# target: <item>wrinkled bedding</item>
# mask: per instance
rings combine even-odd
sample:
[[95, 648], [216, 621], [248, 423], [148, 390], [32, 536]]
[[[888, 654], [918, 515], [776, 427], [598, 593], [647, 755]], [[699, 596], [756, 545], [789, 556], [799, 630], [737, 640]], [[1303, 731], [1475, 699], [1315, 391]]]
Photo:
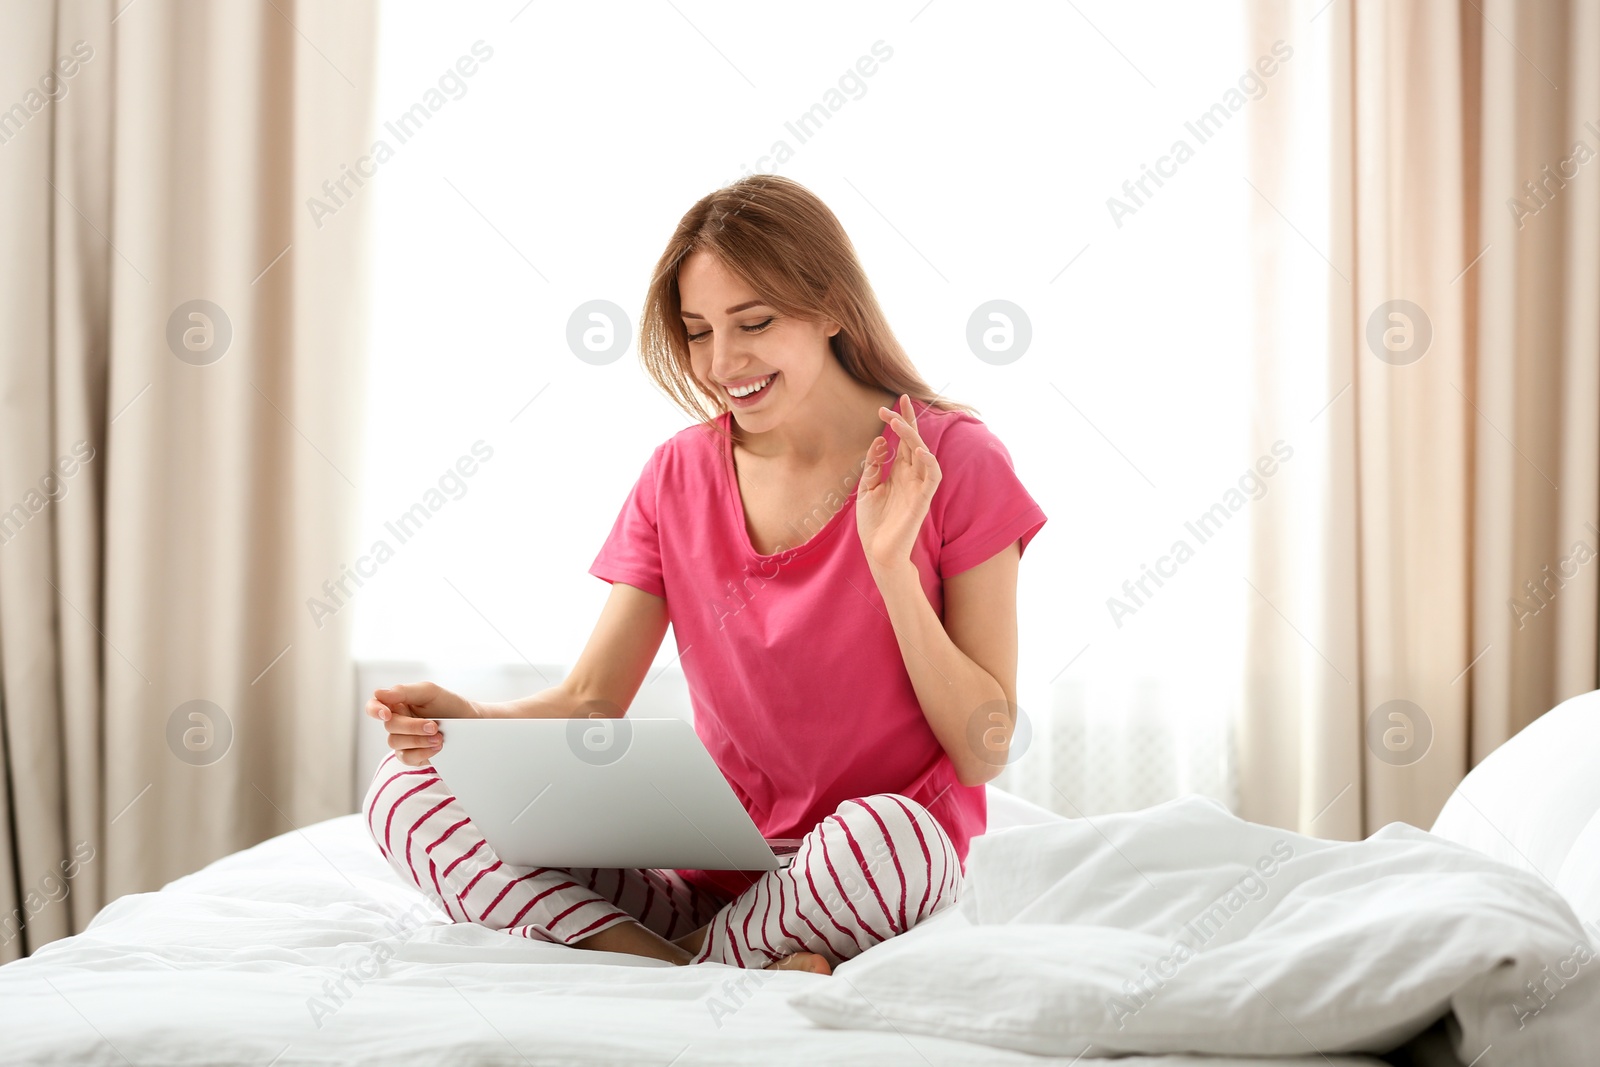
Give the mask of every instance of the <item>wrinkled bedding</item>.
[[788, 1002], [818, 1025], [940, 1037], [1049, 1056], [1107, 1057], [1133, 1052], [1276, 1056], [1393, 1051], [1445, 1019], [1439, 1033], [1457, 1062], [1482, 1067], [1566, 1067], [1600, 1062], [1600, 962], [1585, 930], [1564, 898], [1540, 877], [1398, 822], [1358, 843], [1332, 842], [1246, 822], [1211, 800], [1190, 796], [1140, 812], [1012, 829], [974, 840], [960, 922], [916, 930], [840, 967], [833, 982], [811, 984]]
[[[835, 979], [804, 974], [744, 971], [713, 964], [687, 969], [619, 955], [596, 964], [593, 953], [514, 938], [485, 928], [450, 923], [386, 866], [354, 814], [294, 831], [229, 856], [156, 892], [126, 896], [105, 907], [82, 934], [61, 940], [0, 969], [0, 1030], [5, 1064], [188, 1065], [441, 1064], [871, 1065], [1072, 1064], [1079, 1051], [1043, 1057], [964, 1039], [874, 1028], [843, 1030], [816, 1025], [788, 1001]], [[1124, 1061], [1135, 1067], [1294, 1067], [1377, 1063], [1364, 1057], [1223, 1059], [1176, 1056]], [[907, 935], [911, 939], [968, 925], [955, 906]]]

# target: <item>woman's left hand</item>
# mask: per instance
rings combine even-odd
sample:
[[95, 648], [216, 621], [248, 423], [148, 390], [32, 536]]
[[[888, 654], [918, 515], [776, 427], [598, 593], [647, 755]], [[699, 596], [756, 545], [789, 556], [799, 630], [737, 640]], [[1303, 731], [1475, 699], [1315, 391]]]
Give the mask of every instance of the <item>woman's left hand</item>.
[[941, 478], [939, 465], [918, 434], [913, 406], [908, 396], [902, 393], [899, 413], [883, 405], [878, 412], [900, 440], [892, 466], [884, 467], [889, 445], [882, 434], [869, 447], [863, 472], [856, 494], [856, 514], [860, 540], [870, 566], [875, 569], [910, 562], [912, 549]]

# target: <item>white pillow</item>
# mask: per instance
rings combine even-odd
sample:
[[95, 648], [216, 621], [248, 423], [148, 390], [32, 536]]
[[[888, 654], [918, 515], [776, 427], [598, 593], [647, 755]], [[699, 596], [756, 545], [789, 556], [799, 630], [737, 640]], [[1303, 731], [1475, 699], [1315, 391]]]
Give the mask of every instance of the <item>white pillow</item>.
[[1567, 898], [1595, 944], [1600, 945], [1600, 775], [1594, 763], [1600, 752], [1600, 689], [1572, 697], [1547, 712], [1485, 758], [1460, 783], [1434, 823], [1432, 833], [1543, 877]]
[[[945, 913], [840, 965], [833, 979], [791, 995], [788, 1004], [820, 1026], [912, 1033], [1067, 1059], [1158, 1053], [1270, 1056], [1392, 1050], [1450, 1011], [1456, 1017], [1449, 1039], [1460, 1062], [1486, 1067], [1574, 1067], [1600, 1013], [1600, 974], [1564, 899], [1536, 877], [1400, 822], [1358, 842], [1327, 841], [1240, 820], [1214, 801], [1189, 796], [1144, 811], [1016, 828], [974, 839], [961, 905], [967, 923], [940, 923]], [[1560, 973], [1558, 996], [1535, 997], [1527, 991]]]

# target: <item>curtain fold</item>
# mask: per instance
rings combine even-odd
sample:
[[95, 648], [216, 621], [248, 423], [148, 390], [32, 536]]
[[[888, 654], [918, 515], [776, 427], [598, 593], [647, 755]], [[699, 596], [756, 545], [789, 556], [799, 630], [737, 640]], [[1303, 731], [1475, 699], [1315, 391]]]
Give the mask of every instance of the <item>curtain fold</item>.
[[[1467, 0], [1404, 5], [1338, 0], [1329, 5], [1251, 5], [1252, 44], [1294, 41], [1298, 80], [1252, 115], [1252, 167], [1263, 197], [1256, 206], [1258, 403], [1264, 412], [1299, 412], [1313, 476], [1254, 512], [1246, 699], [1241, 710], [1242, 815], [1329, 837], [1359, 837], [1397, 819], [1427, 827], [1462, 776], [1489, 752], [1558, 701], [1597, 686], [1596, 490], [1600, 483], [1600, 331], [1596, 327], [1600, 234], [1594, 174], [1557, 162], [1600, 150], [1600, 131], [1584, 127], [1600, 110], [1596, 0], [1523, 7]], [[1305, 128], [1317, 131], [1323, 150], [1304, 152]], [[1293, 294], [1310, 292], [1323, 306], [1302, 309]]]
[[[370, 146], [376, 12], [373, 4], [108, 2], [4, 3], [0, 69], [25, 72], [40, 93], [0, 116], [0, 201], [9, 222], [0, 257], [0, 743], [0, 961], [81, 929], [106, 900], [151, 889], [257, 840], [345, 811], [354, 738], [346, 613], [315, 621], [304, 604], [354, 556], [363, 335], [365, 201], [345, 169]], [[350, 190], [332, 218], [312, 215], [305, 203], [331, 179]]]
[[1600, 2], [1576, 0], [1534, 7], [1492, 2], [1483, 6], [1482, 127], [1480, 230], [1485, 254], [1478, 266], [1480, 352], [1478, 366], [1480, 473], [1477, 482], [1475, 568], [1488, 579], [1478, 593], [1476, 650], [1489, 649], [1473, 675], [1473, 762], [1560, 700], [1595, 687], [1597, 566], [1576, 559], [1600, 551], [1597, 516], [1600, 374], [1600, 213], [1597, 209], [1600, 140]]

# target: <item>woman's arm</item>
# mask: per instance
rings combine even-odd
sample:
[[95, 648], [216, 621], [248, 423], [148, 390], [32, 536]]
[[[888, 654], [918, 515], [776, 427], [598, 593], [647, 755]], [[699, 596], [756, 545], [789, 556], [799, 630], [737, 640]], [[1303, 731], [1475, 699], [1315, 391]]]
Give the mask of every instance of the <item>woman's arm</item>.
[[880, 435], [869, 448], [857, 496], [858, 529], [871, 573], [884, 600], [903, 660], [925, 716], [964, 786], [979, 785], [997, 776], [1006, 764], [1016, 717], [1015, 682], [1017, 655], [1016, 585], [1021, 551], [1020, 538], [987, 560], [944, 580], [943, 624], [925, 594], [910, 552], [942, 478], [942, 470], [917, 430], [914, 408], [908, 396], [901, 394], [898, 411], [884, 406], [878, 410], [901, 441], [892, 465], [886, 470], [887, 439]]
[[561, 683], [528, 697], [501, 703], [487, 703], [470, 700], [430, 682], [404, 683], [374, 691], [365, 712], [384, 723], [389, 743], [402, 762], [410, 766], [425, 765], [444, 740], [437, 719], [480, 717], [551, 717], [555, 718], [620, 717], [631, 703], [661, 643], [669, 620], [664, 598], [615, 582], [598, 622], [574, 670]]
[[619, 717], [625, 713], [640, 688], [665, 635], [669, 620], [665, 599], [629, 585], [615, 581], [594, 629], [573, 670], [558, 684], [527, 697], [500, 703], [473, 702], [479, 714], [486, 717]]
[[951, 760], [961, 785], [980, 785], [999, 775], [1007, 760], [1016, 717], [1015, 682], [1018, 653], [1016, 590], [1021, 550], [1015, 542], [989, 559], [944, 581], [944, 619], [942, 624], [922, 588], [916, 566], [908, 560], [902, 565], [872, 568], [903, 658], [925, 717]]

